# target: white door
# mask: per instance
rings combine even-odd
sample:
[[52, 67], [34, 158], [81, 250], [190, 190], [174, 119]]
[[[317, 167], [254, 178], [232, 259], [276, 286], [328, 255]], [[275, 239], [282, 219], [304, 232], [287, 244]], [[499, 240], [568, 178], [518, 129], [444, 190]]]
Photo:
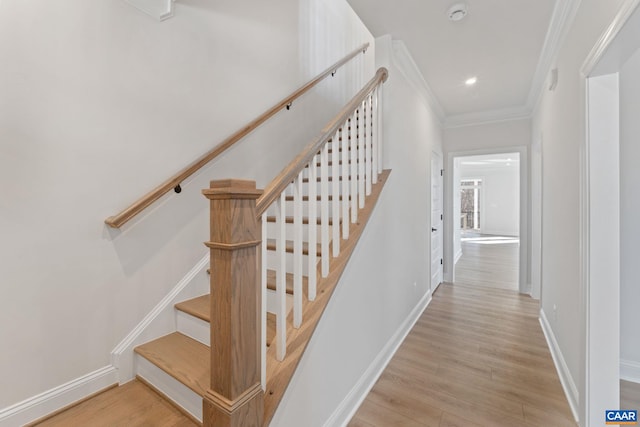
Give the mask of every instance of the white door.
[[443, 279], [443, 167], [443, 160], [439, 153], [432, 152], [431, 171], [431, 291], [434, 292]]

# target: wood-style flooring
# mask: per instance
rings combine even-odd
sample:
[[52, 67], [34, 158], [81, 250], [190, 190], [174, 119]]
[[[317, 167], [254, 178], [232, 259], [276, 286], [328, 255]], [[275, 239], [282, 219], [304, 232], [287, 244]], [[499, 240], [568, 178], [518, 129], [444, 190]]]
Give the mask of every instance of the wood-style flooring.
[[514, 291], [468, 285], [443, 283], [438, 289], [431, 302], [381, 376], [349, 424], [351, 427], [426, 426], [483, 426], [500, 427], [527, 426], [556, 427], [576, 425], [563, 391], [538, 320], [538, 302]]
[[[466, 256], [458, 262], [463, 268], [456, 270], [456, 285], [443, 283], [434, 295], [433, 299], [349, 424], [353, 427], [482, 426], [555, 426], [576, 426], [564, 395], [538, 321], [538, 302], [517, 292], [518, 243], [484, 244], [471, 240], [463, 243]], [[36, 425], [44, 426], [195, 426], [193, 422], [156, 393], [137, 380], [123, 386], [111, 389]], [[640, 384], [621, 381], [621, 409], [640, 409]], [[269, 318], [268, 333], [273, 336], [273, 319]], [[477, 266], [486, 261], [491, 267]]]
[[138, 427], [144, 426], [163, 427], [193, 427], [198, 425], [179, 411], [166, 400], [139, 381], [135, 380], [122, 386], [113, 388], [35, 425], [39, 427]]
[[638, 410], [640, 413], [640, 384], [622, 380], [620, 383], [620, 409]]
[[485, 235], [466, 231], [462, 235], [462, 255], [455, 267], [455, 284], [477, 285], [494, 288], [514, 290], [518, 290], [519, 258], [519, 241], [517, 237]]

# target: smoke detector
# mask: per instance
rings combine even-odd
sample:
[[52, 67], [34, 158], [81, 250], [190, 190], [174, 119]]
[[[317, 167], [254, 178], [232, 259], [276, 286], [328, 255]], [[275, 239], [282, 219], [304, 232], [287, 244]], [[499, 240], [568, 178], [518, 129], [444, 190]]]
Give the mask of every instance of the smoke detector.
[[468, 13], [467, 6], [465, 3], [457, 3], [450, 7], [447, 13], [449, 19], [454, 22], [457, 22], [463, 19]]

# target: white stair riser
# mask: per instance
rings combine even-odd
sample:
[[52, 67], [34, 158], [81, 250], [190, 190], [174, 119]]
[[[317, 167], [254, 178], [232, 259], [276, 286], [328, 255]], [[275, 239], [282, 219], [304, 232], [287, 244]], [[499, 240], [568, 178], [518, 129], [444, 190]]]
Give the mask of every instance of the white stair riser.
[[137, 374], [154, 387], [162, 392], [169, 399], [202, 422], [202, 397], [155, 365], [136, 353], [134, 361], [134, 367]]
[[[267, 222], [267, 239], [275, 239], [279, 234], [279, 224]], [[286, 237], [289, 241], [294, 239], [294, 224], [285, 224], [285, 229]], [[309, 227], [303, 223], [302, 231], [303, 229], [303, 234], [302, 238], [304, 242], [308, 242], [309, 238]], [[317, 242], [320, 242], [321, 236], [321, 226], [317, 224], [316, 229]], [[329, 237], [331, 240], [332, 227], [333, 226], [329, 226]]]
[[[308, 188], [309, 182], [304, 182], [302, 186], [302, 196], [308, 196]], [[330, 181], [328, 181], [328, 195], [333, 195], [333, 183]], [[319, 196], [321, 193], [321, 183], [316, 181], [316, 192], [317, 192], [316, 196]], [[273, 215], [275, 207], [275, 203], [267, 209], [267, 215]], [[339, 186], [337, 195], [340, 196], [342, 193], [342, 180], [339, 181]], [[292, 192], [288, 189], [286, 191], [286, 195], [291, 196]], [[351, 192], [351, 180], [347, 180], [350, 184], [349, 188], [349, 192]], [[287, 203], [294, 203], [291, 201], [287, 201]]]
[[[329, 195], [333, 195], [333, 182], [329, 181], [328, 182], [328, 193]], [[338, 192], [335, 194], [340, 195], [344, 194], [343, 193], [342, 185], [342, 181], [339, 181]], [[303, 195], [308, 195], [308, 190], [307, 185], [308, 187], [309, 183], [304, 183], [303, 188]], [[321, 183], [317, 182], [316, 186], [316, 190], [318, 195], [321, 194]], [[349, 192], [351, 192], [351, 185], [349, 188]], [[352, 180], [348, 180], [349, 184]]]
[[210, 347], [210, 325], [209, 323], [191, 315], [179, 310], [176, 310], [176, 315], [177, 331]]
[[[276, 251], [267, 251], [267, 268], [271, 270], [277, 270], [278, 262], [279, 262], [278, 257]], [[289, 273], [293, 273], [293, 253], [285, 253], [286, 265], [286, 271]], [[302, 273], [304, 276], [308, 276], [308, 256], [303, 254], [302, 259]], [[317, 260], [318, 264], [321, 260], [321, 257], [317, 255]], [[331, 244], [329, 250], [329, 256], [331, 256]]]
[[[287, 216], [294, 216], [294, 201], [287, 201], [285, 208]], [[308, 217], [309, 207], [309, 201], [302, 201], [302, 213], [303, 217]], [[335, 203], [331, 200], [328, 201], [329, 211], [329, 217], [331, 218], [333, 214], [333, 203]], [[342, 202], [338, 197], [337, 201], [338, 205], [339, 215], [341, 215], [343, 210], [342, 207]], [[317, 217], [319, 218], [320, 214], [321, 204], [317, 201], [316, 206]]]
[[[276, 292], [267, 288], [267, 312], [271, 313], [276, 314], [278, 305], [277, 304], [277, 299]], [[286, 308], [287, 314], [290, 312], [293, 306], [293, 296], [288, 294], [287, 293], [286, 300]]]

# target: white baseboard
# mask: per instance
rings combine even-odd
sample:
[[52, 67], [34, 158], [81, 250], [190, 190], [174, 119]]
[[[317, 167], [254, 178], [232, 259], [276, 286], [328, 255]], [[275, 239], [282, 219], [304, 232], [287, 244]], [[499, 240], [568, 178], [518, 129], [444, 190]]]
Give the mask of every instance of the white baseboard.
[[133, 349], [137, 346], [173, 332], [177, 330], [175, 311], [175, 303], [199, 296], [209, 292], [208, 277], [206, 272], [211, 256], [207, 253], [154, 308], [116, 347], [111, 353], [112, 365], [118, 369], [118, 378], [121, 385], [134, 378], [134, 354]]
[[117, 383], [117, 370], [110, 365], [96, 371], [18, 403], [4, 409], [0, 410], [0, 427], [11, 427], [20, 426], [35, 421], [72, 404], [92, 394], [96, 393]]
[[545, 314], [541, 307], [539, 320], [550, 351], [563, 388], [574, 417], [577, 423], [579, 420], [579, 393], [574, 380], [572, 377], [567, 364], [563, 356], [557, 341]]
[[342, 426], [346, 426], [357, 410], [404, 340], [424, 311], [432, 300], [430, 291], [421, 300], [411, 312], [396, 332], [390, 339], [351, 390], [336, 409], [328, 420], [324, 423], [324, 427]]
[[640, 383], [640, 363], [632, 361], [621, 359], [620, 364], [620, 378], [623, 380], [638, 383]]

